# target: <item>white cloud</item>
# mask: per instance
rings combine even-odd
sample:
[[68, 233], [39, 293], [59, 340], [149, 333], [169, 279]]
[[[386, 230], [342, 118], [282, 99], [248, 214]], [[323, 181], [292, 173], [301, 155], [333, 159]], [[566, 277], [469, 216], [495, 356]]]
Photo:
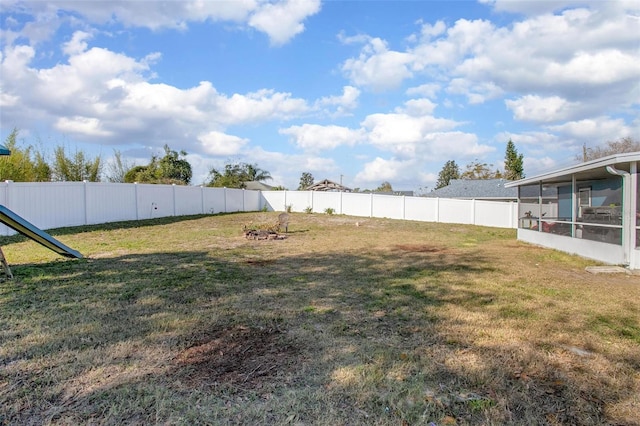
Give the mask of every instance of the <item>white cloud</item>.
[[356, 175], [355, 180], [357, 182], [364, 182], [368, 183], [375, 182], [380, 183], [384, 181], [390, 181], [402, 174], [403, 170], [406, 170], [407, 165], [407, 161], [388, 160], [378, 157], [371, 162], [365, 164], [363, 170]]
[[575, 115], [575, 113], [581, 106], [575, 102], [570, 102], [558, 96], [546, 97], [542, 97], [535, 95], [527, 95], [515, 100], [505, 100], [506, 107], [513, 112], [514, 118], [518, 120], [545, 123], [565, 121]]
[[367, 132], [366, 138], [372, 145], [381, 150], [391, 152], [401, 160], [406, 159], [436, 159], [456, 157], [481, 157], [495, 150], [486, 144], [480, 144], [476, 135], [452, 130], [461, 124], [454, 121], [428, 116], [412, 116], [405, 113], [395, 113], [391, 114], [371, 114], [361, 124]]
[[284, 0], [276, 3], [265, 3], [260, 5], [257, 10], [253, 13], [248, 22], [250, 26], [259, 30], [269, 35], [273, 45], [282, 45], [290, 40], [305, 29], [303, 22], [306, 18], [315, 14], [320, 10], [320, 0]]
[[630, 129], [625, 124], [624, 120], [620, 119], [613, 119], [609, 117], [599, 117], [597, 118], [573, 121], [558, 125], [549, 126], [549, 129], [571, 137], [587, 141], [600, 143], [603, 141], [614, 140], [631, 135]]
[[87, 50], [88, 45], [86, 41], [92, 37], [92, 34], [82, 31], [76, 31], [73, 35], [71, 40], [67, 43], [63, 44], [62, 49], [65, 54], [69, 56], [79, 54]]
[[316, 108], [336, 107], [335, 115], [341, 115], [345, 114], [349, 111], [355, 109], [358, 105], [358, 99], [360, 95], [360, 90], [352, 86], [344, 86], [342, 95], [338, 96], [333, 96], [323, 97], [316, 102]]
[[214, 1], [200, 0], [164, 1], [130, 1], [122, 0], [100, 1], [85, 1], [63, 0], [44, 2], [37, 0], [25, 1], [8, 1], [4, 7], [8, 10], [16, 10], [33, 15], [38, 19], [23, 28], [23, 35], [29, 37], [33, 43], [49, 38], [68, 13], [77, 13], [94, 24], [110, 24], [119, 23], [126, 27], [144, 27], [155, 31], [168, 28], [182, 31], [187, 30], [190, 22], [220, 21], [230, 22], [251, 27], [268, 35], [273, 45], [283, 45], [305, 29], [302, 21], [320, 11], [320, 0], [276, 0], [267, 2], [256, 0]]
[[376, 91], [382, 91], [392, 89], [397, 87], [407, 78], [413, 76], [408, 65], [414, 60], [411, 54], [394, 51], [390, 51], [387, 46], [385, 41], [378, 38], [372, 38], [362, 50], [358, 58], [347, 59], [342, 66], [342, 70], [352, 83], [358, 86], [369, 87]]
[[261, 121], [269, 119], [287, 119], [298, 116], [306, 112], [309, 108], [305, 100], [293, 98], [290, 93], [282, 93], [267, 89], [256, 91], [245, 95], [235, 94], [228, 98], [225, 97], [218, 99], [219, 113], [217, 120], [227, 125]]
[[[275, 120], [284, 120], [308, 113], [311, 109], [304, 99], [295, 98], [289, 93], [264, 90], [243, 94], [226, 95], [217, 92], [210, 82], [202, 82], [194, 87], [183, 89], [165, 84], [148, 82], [153, 76], [151, 66], [160, 56], [153, 53], [140, 60], [102, 48], [91, 47], [86, 44], [89, 37], [88, 33], [78, 32], [63, 46], [68, 56], [68, 62], [58, 63], [51, 68], [33, 69], [31, 63], [35, 56], [35, 49], [30, 46], [6, 46], [1, 58], [0, 69], [3, 77], [0, 83], [3, 107], [3, 119], [21, 128], [29, 129], [34, 119], [43, 126], [47, 123], [59, 130], [69, 132], [88, 142], [98, 140], [102, 143], [121, 143], [123, 138], [131, 142], [153, 141], [158, 144], [178, 140], [195, 144], [199, 135], [221, 130], [226, 126]], [[340, 101], [347, 105], [354, 100], [355, 90], [346, 89]]]
[[405, 102], [404, 106], [396, 109], [397, 112], [403, 112], [411, 116], [417, 117], [429, 115], [432, 115], [437, 105], [429, 99], [424, 98], [422, 99], [412, 99]]
[[333, 125], [324, 126], [311, 124], [305, 124], [301, 126], [292, 126], [286, 129], [280, 129], [278, 133], [289, 135], [293, 143], [298, 147], [306, 151], [315, 152], [323, 150], [333, 149], [343, 145], [352, 146], [362, 139], [362, 132], [344, 127]]
[[246, 139], [216, 131], [212, 131], [201, 135], [197, 138], [201, 143], [206, 153], [217, 156], [231, 156], [236, 155], [241, 152], [241, 150], [249, 141]]
[[423, 96], [428, 98], [433, 99], [437, 98], [437, 94], [441, 89], [441, 85], [434, 83], [428, 83], [407, 89], [406, 94], [410, 96]]
[[60, 117], [55, 124], [56, 129], [63, 133], [67, 133], [78, 134], [88, 136], [100, 137], [113, 136], [112, 132], [103, 129], [101, 122], [96, 118], [77, 116], [72, 117]]

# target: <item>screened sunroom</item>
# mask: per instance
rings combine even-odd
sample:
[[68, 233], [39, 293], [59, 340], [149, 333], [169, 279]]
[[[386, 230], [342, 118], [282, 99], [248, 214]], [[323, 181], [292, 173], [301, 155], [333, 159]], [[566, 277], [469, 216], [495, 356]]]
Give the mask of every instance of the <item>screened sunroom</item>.
[[640, 269], [640, 188], [638, 184], [638, 165], [640, 161], [640, 152], [615, 155], [583, 163], [548, 173], [509, 183], [504, 186], [518, 188], [518, 239], [590, 258], [611, 264], [625, 265], [632, 269]]

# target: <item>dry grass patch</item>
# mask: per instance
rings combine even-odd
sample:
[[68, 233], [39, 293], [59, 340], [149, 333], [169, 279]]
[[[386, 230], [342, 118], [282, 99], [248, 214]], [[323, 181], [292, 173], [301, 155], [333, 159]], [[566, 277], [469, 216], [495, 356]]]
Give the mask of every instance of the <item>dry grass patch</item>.
[[247, 240], [242, 233], [242, 224], [274, 221], [276, 212], [162, 219], [53, 231], [66, 244], [82, 252], [87, 259], [66, 261], [19, 237], [3, 238], [2, 245], [17, 278], [0, 284], [0, 424], [347, 424], [351, 425], [444, 424], [640, 424], [640, 276], [587, 274], [584, 269], [590, 261], [516, 242], [514, 230], [311, 214], [292, 214], [287, 240]]

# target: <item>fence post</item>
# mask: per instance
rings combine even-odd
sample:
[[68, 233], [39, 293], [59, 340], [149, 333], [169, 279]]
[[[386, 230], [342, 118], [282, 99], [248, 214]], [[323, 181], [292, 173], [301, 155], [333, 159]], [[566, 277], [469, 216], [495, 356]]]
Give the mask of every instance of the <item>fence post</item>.
[[373, 217], [373, 193], [370, 193], [370, 217]]
[[139, 216], [138, 201], [138, 182], [134, 182], [135, 194], [135, 214], [136, 220], [139, 220]]
[[435, 207], [435, 222], [438, 223], [440, 222], [439, 215], [440, 217], [440, 198], [438, 197], [434, 200], [436, 200]]
[[176, 214], [176, 187], [175, 182], [173, 185], [172, 183], [172, 188], [173, 206], [173, 215], [175, 218]]
[[476, 219], [475, 221], [476, 215], [476, 199], [472, 199], [471, 202], [471, 224], [475, 225], [476, 223]]
[[227, 213], [227, 188], [225, 187], [223, 188], [224, 206], [224, 213]]
[[88, 225], [88, 214], [87, 209], [88, 211], [87, 191], [87, 180], [83, 180], [83, 194], [84, 214], [84, 225]]
[[201, 214], [203, 214], [205, 213], [204, 206], [204, 189], [203, 185], [200, 186], [201, 190], [200, 192], [201, 194]]
[[405, 220], [406, 220], [406, 204], [405, 195], [402, 195], [402, 219]]

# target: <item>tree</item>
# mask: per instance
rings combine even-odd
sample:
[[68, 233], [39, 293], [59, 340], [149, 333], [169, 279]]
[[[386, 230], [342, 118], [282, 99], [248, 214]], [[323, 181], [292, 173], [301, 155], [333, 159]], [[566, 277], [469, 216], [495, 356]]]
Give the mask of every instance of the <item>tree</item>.
[[106, 177], [109, 182], [117, 182], [119, 183], [126, 182], [125, 178], [127, 174], [133, 167], [129, 162], [122, 158], [122, 155], [120, 151], [114, 149], [114, 157], [111, 163], [108, 164]]
[[312, 174], [308, 172], [303, 172], [300, 178], [300, 182], [298, 188], [298, 190], [304, 190], [314, 184], [314, 178]]
[[616, 141], [609, 141], [604, 144], [604, 146], [597, 146], [593, 148], [587, 148], [586, 144], [584, 145], [582, 154], [576, 156], [576, 159], [580, 161], [588, 161], [615, 154], [634, 152], [640, 151], [640, 140], [635, 140], [630, 137], [623, 137]]
[[272, 178], [269, 172], [265, 170], [260, 169], [256, 164], [250, 164], [242, 163], [242, 168], [243, 166], [245, 177], [244, 175], [243, 181], [258, 181], [271, 180]]
[[190, 163], [185, 159], [179, 157], [186, 157], [188, 153], [182, 149], [179, 153], [170, 149], [168, 145], [164, 145], [165, 156], [159, 160], [159, 165], [161, 177], [160, 178], [163, 182], [187, 185], [189, 184], [192, 177], [192, 169]]
[[480, 180], [495, 179], [502, 178], [502, 173], [498, 170], [492, 171], [493, 164], [481, 163], [476, 159], [467, 165], [464, 172], [460, 176], [461, 179], [476, 180]]
[[86, 181], [96, 182], [100, 181], [100, 177], [103, 166], [100, 155], [91, 160], [82, 150], [76, 150], [72, 157], [67, 155], [64, 147], [60, 146], [54, 150], [54, 161], [52, 169], [53, 180], [62, 181]]
[[504, 178], [508, 180], [517, 180], [521, 179], [525, 177], [524, 173], [523, 162], [523, 154], [518, 154], [517, 150], [514, 144], [510, 138], [506, 146], [505, 155], [505, 169]]
[[145, 166], [135, 166], [130, 168], [124, 175], [124, 182], [130, 183], [135, 182], [158, 184], [166, 184], [189, 185], [192, 175], [192, 171], [190, 163], [185, 159], [179, 157], [188, 155], [184, 150], [179, 153], [170, 149], [168, 145], [164, 145], [165, 156], [161, 158], [153, 154], [149, 164]]
[[387, 181], [383, 181], [380, 186], [373, 191], [375, 192], [393, 192], [393, 190], [392, 185]]
[[19, 146], [17, 140], [19, 133], [18, 129], [14, 128], [5, 141], [5, 147], [11, 151], [11, 155], [0, 157], [0, 180], [11, 180], [19, 182], [49, 181], [51, 178], [51, 170], [44, 158], [43, 154], [38, 151], [34, 151], [31, 145], [24, 148]]
[[211, 168], [206, 185], [212, 187], [245, 188], [245, 182], [252, 181], [259, 181], [271, 179], [271, 176], [269, 172], [261, 169], [255, 164], [239, 163], [226, 163], [223, 170], [218, 170], [214, 168]]
[[445, 163], [442, 169], [439, 173], [435, 188], [433, 189], [439, 189], [449, 185], [452, 180], [460, 178], [460, 171], [458, 166], [454, 160], [450, 160]]

